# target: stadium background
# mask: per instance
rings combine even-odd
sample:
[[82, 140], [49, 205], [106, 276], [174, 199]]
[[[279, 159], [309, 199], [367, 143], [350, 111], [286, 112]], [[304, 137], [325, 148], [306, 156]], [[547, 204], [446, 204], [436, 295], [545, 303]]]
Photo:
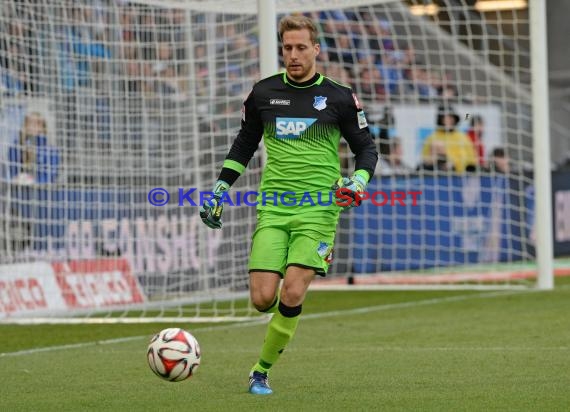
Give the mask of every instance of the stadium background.
[[[84, 261], [127, 261], [146, 298], [178, 298], [190, 292], [205, 292], [205, 299], [247, 289], [246, 265], [254, 213], [250, 208], [226, 210], [227, 227], [222, 233], [202, 230], [196, 211], [190, 207], [176, 207], [176, 197], [166, 209], [150, 207], [146, 198], [149, 189], [160, 185], [169, 188], [210, 187], [239, 125], [242, 100], [260, 74], [255, 15], [196, 11], [156, 6], [153, 2], [81, 1], [48, 8], [50, 1], [28, 2], [16, 0], [4, 3], [0, 20], [2, 85], [1, 150], [2, 182], [0, 261], [7, 273], [14, 272], [13, 264], [70, 262], [54, 272], [65, 278]], [[432, 273], [459, 265], [485, 263], [500, 268], [500, 264], [534, 260], [531, 108], [526, 90], [531, 77], [527, 9], [479, 15], [470, 8], [475, 2], [443, 2], [440, 13], [425, 19], [442, 32], [433, 36], [415, 17], [390, 3], [312, 13], [323, 31], [319, 70], [352, 86], [364, 104], [377, 139], [382, 129], [390, 136], [399, 135], [404, 145], [404, 160], [413, 168], [419, 163], [422, 139], [432, 131], [439, 104], [448, 102], [461, 117], [460, 129], [469, 129], [468, 113], [479, 112], [487, 124], [486, 147], [506, 146], [517, 176], [504, 182], [497, 176], [475, 176], [478, 198], [463, 179], [440, 180], [425, 176], [378, 178], [376, 183], [385, 189], [420, 187], [432, 195], [425, 208], [362, 209], [341, 220], [333, 275], [433, 269]], [[58, 148], [57, 174], [32, 184], [15, 180], [10, 149], [17, 141], [26, 114], [40, 112], [46, 119], [48, 144]], [[564, 183], [566, 154], [569, 149], [566, 53], [551, 52], [552, 162], [562, 175], [554, 180]], [[254, 187], [259, 177], [261, 158], [256, 156], [235, 189]], [[548, 9], [551, 50], [561, 49], [559, 13]], [[555, 197], [555, 230], [568, 214], [563, 195]], [[569, 242], [566, 230], [557, 230], [556, 255], [567, 255]], [[474, 66], [475, 56], [484, 55], [482, 67]], [[351, 170], [350, 158], [343, 157], [343, 170]], [[491, 213], [498, 208], [507, 211], [498, 218]], [[490, 227], [496, 218], [501, 224]]]
[[[425, 176], [381, 176], [371, 188], [426, 191], [426, 201], [418, 211], [362, 207], [341, 221], [338, 254], [331, 279], [343, 284], [311, 288], [297, 334], [272, 372], [273, 396], [261, 400], [247, 395], [247, 375], [265, 333], [267, 319], [248, 307], [245, 266], [254, 214], [252, 208], [228, 209], [223, 233], [205, 230], [193, 207], [151, 208], [146, 197], [150, 187], [210, 186], [239, 124], [241, 99], [259, 73], [253, 1], [192, 1], [197, 10], [175, 11], [186, 0], [89, 1], [3, 0], [0, 5], [0, 367], [0, 411], [157, 411], [187, 409], [206, 411], [253, 411], [441, 410], [569, 411], [570, 279], [557, 275], [554, 290], [536, 290], [533, 230], [535, 201], [528, 164], [532, 160], [529, 90], [528, 10], [475, 13], [475, 0], [436, 0], [441, 9], [436, 16], [412, 17], [407, 2], [347, 0], [278, 0], [299, 4], [356, 4], [372, 14], [375, 30], [395, 29], [378, 50], [375, 57], [406, 59], [405, 47], [390, 52], [390, 43], [415, 45], [416, 77], [411, 82], [405, 59], [375, 88], [360, 74], [348, 78], [367, 105], [377, 134], [387, 106], [393, 108], [398, 134], [413, 121], [399, 118], [407, 109], [424, 118], [411, 133], [430, 127], [440, 99], [437, 87], [419, 80], [448, 81], [457, 111], [486, 110], [502, 136], [487, 136], [507, 146], [515, 173], [509, 178], [492, 174]], [[563, 257], [570, 255], [570, 172], [563, 166], [570, 146], [568, 25], [569, 3], [548, 1], [551, 136], [554, 230], [555, 252]], [[158, 379], [147, 366], [146, 351], [151, 336], [168, 326], [181, 326], [196, 335], [202, 349], [202, 364], [192, 380], [175, 385]], [[14, 180], [9, 169], [14, 163], [13, 147], [26, 113], [44, 114], [49, 142], [42, 156], [58, 166], [56, 175], [43, 169], [39, 184], [27, 175]], [[255, 158], [236, 188], [256, 188], [262, 159]], [[568, 258], [554, 261], [554, 274], [568, 274]], [[330, 10], [322, 15], [321, 23], [347, 22]], [[327, 62], [322, 68], [342, 78], [337, 62]], [[428, 279], [437, 290], [409, 290]], [[331, 43], [347, 41], [340, 31], [332, 32]], [[330, 56], [347, 51], [329, 46]], [[367, 16], [360, 15], [357, 27], [364, 28]], [[389, 285], [379, 284], [392, 274]]]

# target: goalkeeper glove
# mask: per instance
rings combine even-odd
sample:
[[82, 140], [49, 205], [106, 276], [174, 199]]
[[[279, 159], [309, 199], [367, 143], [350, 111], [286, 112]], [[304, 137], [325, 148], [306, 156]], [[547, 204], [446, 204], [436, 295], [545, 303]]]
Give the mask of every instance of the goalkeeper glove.
[[230, 189], [230, 185], [224, 181], [218, 180], [215, 185], [212, 198], [205, 201], [200, 209], [200, 216], [205, 225], [213, 229], [221, 229], [223, 223], [222, 222], [221, 218], [223, 210], [223, 202], [221, 201], [222, 195]]
[[350, 178], [346, 177], [341, 177], [335, 182], [331, 188], [335, 192], [336, 204], [342, 207], [343, 211], [349, 210], [351, 208], [360, 205], [361, 201], [360, 193], [364, 192], [368, 181], [368, 173], [363, 170], [356, 170]]

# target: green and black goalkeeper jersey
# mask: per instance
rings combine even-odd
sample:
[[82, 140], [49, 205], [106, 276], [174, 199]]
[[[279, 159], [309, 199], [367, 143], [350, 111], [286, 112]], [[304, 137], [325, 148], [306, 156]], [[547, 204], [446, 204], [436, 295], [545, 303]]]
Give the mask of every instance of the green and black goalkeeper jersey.
[[[364, 169], [372, 178], [378, 157], [362, 107], [350, 88], [339, 84], [318, 73], [311, 80], [301, 83], [292, 82], [284, 72], [262, 80], [255, 85], [244, 103], [241, 128], [227, 156], [223, 166], [241, 174], [254, 154], [263, 136], [267, 152], [267, 161], [259, 190], [258, 209], [269, 209], [287, 213], [296, 213], [313, 208], [340, 210], [335, 204], [325, 206], [330, 199], [331, 186], [340, 176], [340, 166], [338, 150], [341, 136], [345, 138], [355, 156], [355, 170]], [[278, 205], [273, 204], [276, 197]], [[287, 201], [285, 206], [281, 200]]]

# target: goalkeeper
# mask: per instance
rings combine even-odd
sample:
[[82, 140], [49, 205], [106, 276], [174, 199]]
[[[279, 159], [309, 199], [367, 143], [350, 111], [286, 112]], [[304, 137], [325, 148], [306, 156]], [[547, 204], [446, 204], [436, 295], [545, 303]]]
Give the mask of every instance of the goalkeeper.
[[[258, 311], [272, 314], [258, 361], [249, 374], [249, 392], [253, 394], [272, 394], [268, 379], [268, 373], [295, 333], [308, 287], [316, 275], [325, 276], [332, 258], [332, 249], [340, 211], [357, 205], [358, 199], [352, 202], [341, 196], [338, 203], [344, 202], [343, 208], [330, 201], [331, 191], [339, 187], [357, 192], [364, 191], [374, 171], [378, 156], [361, 106], [349, 87], [340, 84], [316, 72], [316, 58], [320, 51], [316, 26], [310, 18], [295, 15], [282, 18], [279, 25], [285, 72], [264, 79], [255, 84], [244, 104], [241, 128], [227, 156], [214, 188], [214, 198], [201, 207], [200, 214], [205, 225], [215, 229], [222, 228], [223, 195], [244, 171], [263, 137], [267, 151], [267, 161], [260, 185], [256, 229], [253, 235], [249, 269], [251, 302]], [[355, 172], [349, 177], [340, 178], [338, 149], [341, 136], [345, 138], [355, 157]], [[292, 192], [299, 198], [306, 192], [314, 201], [278, 203], [284, 192]]]

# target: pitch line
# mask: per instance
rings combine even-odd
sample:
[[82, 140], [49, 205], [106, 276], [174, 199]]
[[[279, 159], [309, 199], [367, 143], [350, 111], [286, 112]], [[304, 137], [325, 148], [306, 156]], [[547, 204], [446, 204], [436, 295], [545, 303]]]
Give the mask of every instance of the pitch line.
[[[477, 293], [447, 297], [404, 302], [342, 310], [337, 310], [319, 313], [303, 315], [303, 321], [317, 319], [328, 318], [338, 316], [348, 316], [358, 314], [364, 314], [397, 309], [410, 308], [422, 306], [435, 305], [442, 303], [466, 301], [467, 300], [481, 298], [481, 299], [525, 293], [533, 293], [537, 291], [532, 290], [522, 291], [518, 290], [516, 291], [502, 291], [478, 294]], [[78, 349], [93, 346], [114, 344], [146, 339], [150, 339], [150, 335], [144, 335], [111, 339], [45, 347], [34, 348], [20, 351], [0, 353], [0, 358], [5, 357], [12, 357], [29, 355], [39, 353], [51, 352], [70, 349]], [[268, 322], [269, 318], [265, 316], [252, 321], [225, 325], [218, 325], [192, 329], [192, 333], [197, 332], [205, 332], [234, 329], [260, 325]]]
[[[386, 346], [364, 347], [353, 347], [349, 350], [353, 351], [376, 352], [458, 352], [462, 352], [466, 351], [471, 352], [525, 352], [530, 351], [534, 352], [539, 351], [570, 351], [570, 346], [535, 347], [519, 347], [501, 346], [479, 347], [467, 346], [463, 347], [459, 346], [447, 347], [443, 346], [439, 347], [424, 347]], [[335, 349], [325, 348], [305, 348], [301, 349], [291, 348], [290, 353], [298, 350], [322, 353], [325, 352], [335, 352]]]
[[[351, 346], [350, 351], [355, 352], [359, 351], [367, 353], [376, 352], [535, 352], [539, 351], [550, 352], [563, 352], [570, 351], [570, 346], [534, 347], [519, 347], [501, 346], [479, 347], [467, 346], [463, 347], [459, 346], [447, 347], [443, 346], [439, 347], [432, 347], [428, 346], [424, 347], [387, 346], [359, 347]], [[301, 348], [292, 346], [286, 350], [289, 352], [312, 352], [320, 354], [330, 352], [338, 352], [338, 349], [319, 347], [320, 348], [310, 347]], [[218, 353], [226, 353], [247, 354], [260, 352], [258, 348], [253, 348], [249, 349], [240, 349], [215, 351]]]

